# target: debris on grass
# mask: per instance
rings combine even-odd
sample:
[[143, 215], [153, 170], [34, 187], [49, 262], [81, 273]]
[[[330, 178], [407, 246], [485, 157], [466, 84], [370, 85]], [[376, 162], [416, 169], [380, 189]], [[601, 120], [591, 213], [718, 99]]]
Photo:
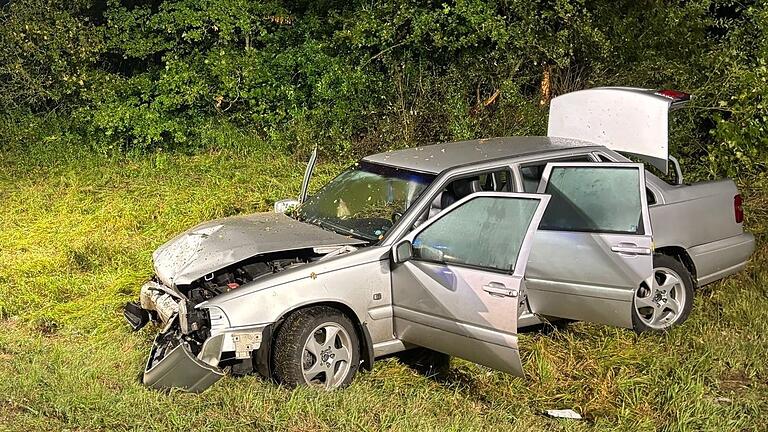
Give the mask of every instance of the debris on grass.
[[553, 409], [551, 410], [546, 410], [545, 413], [547, 416], [555, 418], [561, 418], [568, 419], [581, 420], [582, 416], [578, 413], [571, 409]]

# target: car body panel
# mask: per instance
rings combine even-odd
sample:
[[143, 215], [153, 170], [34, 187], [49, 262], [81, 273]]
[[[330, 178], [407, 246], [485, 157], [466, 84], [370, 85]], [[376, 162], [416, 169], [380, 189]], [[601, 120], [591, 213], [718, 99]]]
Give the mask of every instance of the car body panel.
[[517, 320], [525, 308], [526, 293], [524, 276], [533, 237], [549, 200], [547, 195], [496, 192], [473, 194], [457, 202], [407, 236], [402, 240], [410, 242], [445, 217], [476, 199], [486, 198], [537, 202], [535, 209], [530, 209], [530, 222], [509, 221], [509, 225], [490, 224], [481, 220], [475, 222], [489, 230], [518, 230], [523, 236], [516, 259], [513, 272], [507, 273], [481, 268], [426, 261], [414, 258], [394, 266], [391, 271], [395, 335], [402, 341], [459, 357], [520, 376], [524, 375], [517, 342]]
[[214, 271], [255, 256], [272, 252], [318, 247], [363, 244], [362, 240], [340, 235], [310, 224], [295, 220], [283, 214], [271, 213], [257, 213], [208, 221], [191, 228], [163, 245], [154, 252], [153, 257], [156, 274], [165, 284], [172, 286], [188, 284]]
[[667, 173], [669, 152], [668, 143], [668, 114], [673, 100], [645, 89], [613, 87], [605, 87], [572, 92], [551, 99], [547, 135], [551, 137], [561, 137], [578, 139], [636, 155], [647, 160], [663, 172]]
[[596, 145], [589, 142], [572, 138], [528, 136], [521, 137], [506, 137], [470, 140], [466, 141], [439, 144], [385, 152], [364, 157], [363, 161], [433, 174], [438, 174], [444, 171], [466, 165], [480, 164], [502, 159], [509, 159], [529, 154], [537, 154], [561, 151], [576, 148]]
[[[368, 317], [368, 310], [383, 306], [389, 307], [389, 248], [373, 246], [328, 259], [302, 265], [250, 283], [216, 297], [199, 305], [200, 308], [215, 307], [219, 308], [225, 313], [232, 329], [251, 326], [255, 323], [269, 323], [277, 321], [291, 311], [309, 304], [328, 303], [337, 303], [354, 312], [354, 318], [359, 322], [366, 322], [372, 334], [380, 337], [379, 321], [386, 321], [382, 324], [387, 327], [386, 319], [376, 320]], [[384, 331], [385, 338], [391, 338], [393, 333]], [[381, 294], [381, 299], [373, 300], [376, 293]]]
[[698, 284], [702, 286], [716, 281], [724, 277], [737, 272], [744, 268], [755, 247], [755, 237], [749, 233], [742, 234], [724, 239], [710, 242], [690, 248], [689, 253], [698, 271]]
[[158, 346], [154, 344], [143, 375], [142, 381], [147, 387], [158, 389], [178, 388], [187, 391], [197, 393], [204, 391], [224, 376], [224, 371], [197, 358], [190, 350], [189, 346], [182, 342], [161, 360], [155, 363], [153, 361]]

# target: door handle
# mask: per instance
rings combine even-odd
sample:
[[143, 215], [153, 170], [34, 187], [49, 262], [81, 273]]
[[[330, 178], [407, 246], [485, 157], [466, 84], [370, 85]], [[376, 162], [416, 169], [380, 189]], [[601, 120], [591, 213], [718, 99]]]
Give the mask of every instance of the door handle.
[[611, 247], [611, 251], [618, 253], [634, 255], [651, 255], [651, 249], [646, 247], [639, 247], [635, 245], [631, 244], [618, 244], [620, 245], [615, 245]]
[[490, 294], [495, 296], [506, 297], [517, 297], [519, 293], [517, 289], [507, 288], [504, 284], [496, 282], [491, 282], [481, 288], [485, 291]]

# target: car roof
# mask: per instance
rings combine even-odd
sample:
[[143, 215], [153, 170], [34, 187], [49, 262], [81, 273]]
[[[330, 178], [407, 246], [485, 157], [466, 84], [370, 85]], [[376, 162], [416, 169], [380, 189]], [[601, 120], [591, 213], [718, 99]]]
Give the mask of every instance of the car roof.
[[364, 157], [364, 161], [422, 172], [437, 174], [445, 170], [459, 166], [529, 155], [533, 154], [554, 152], [576, 148], [591, 147], [601, 147], [593, 143], [575, 139], [555, 137], [528, 136], [524, 137], [503, 137], [444, 143], [433, 145], [384, 152]]

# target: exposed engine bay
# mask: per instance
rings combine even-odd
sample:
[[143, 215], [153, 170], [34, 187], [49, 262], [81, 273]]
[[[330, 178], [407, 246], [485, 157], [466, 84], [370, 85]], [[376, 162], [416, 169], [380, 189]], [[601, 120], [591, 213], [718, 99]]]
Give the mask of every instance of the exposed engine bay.
[[[329, 249], [336, 253], [340, 249], [345, 249], [349, 246], [340, 248], [327, 248], [284, 252], [262, 256], [221, 269], [195, 281], [191, 284], [172, 287], [165, 285], [157, 276], [142, 287], [139, 302], [126, 304], [126, 312], [142, 314], [140, 309], [146, 312], [146, 317], [134, 320], [126, 315], [134, 330], [138, 330], [150, 321], [165, 326], [179, 313], [181, 300], [186, 300], [186, 312], [192, 324], [198, 322], [192, 310], [195, 305], [263, 277], [318, 260], [326, 256]], [[198, 331], [202, 329], [192, 325], [189, 330]]]
[[230, 346], [234, 351], [221, 352], [226, 342], [216, 336], [217, 321], [222, 320], [207, 309], [195, 309], [196, 305], [256, 280], [309, 263], [356, 250], [353, 245], [305, 249], [273, 253], [255, 257], [221, 269], [205, 276], [188, 285], [168, 286], [157, 275], [142, 286], [138, 302], [130, 302], [125, 305], [124, 314], [134, 331], [138, 331], [151, 321], [163, 328], [154, 341], [145, 372], [145, 383], [158, 388], [179, 387], [179, 379], [175, 376], [173, 383], [163, 383], [165, 373], [157, 373], [161, 378], [153, 378], [153, 383], [146, 383], [148, 373], [165, 358], [175, 357], [171, 363], [193, 362], [197, 369], [210, 369], [207, 378], [194, 377], [195, 382], [190, 382], [188, 388], [193, 391], [207, 379], [217, 380], [222, 374], [220, 368], [229, 366], [232, 373], [243, 374], [254, 371], [251, 354], [259, 346], [259, 342], [245, 333]]

